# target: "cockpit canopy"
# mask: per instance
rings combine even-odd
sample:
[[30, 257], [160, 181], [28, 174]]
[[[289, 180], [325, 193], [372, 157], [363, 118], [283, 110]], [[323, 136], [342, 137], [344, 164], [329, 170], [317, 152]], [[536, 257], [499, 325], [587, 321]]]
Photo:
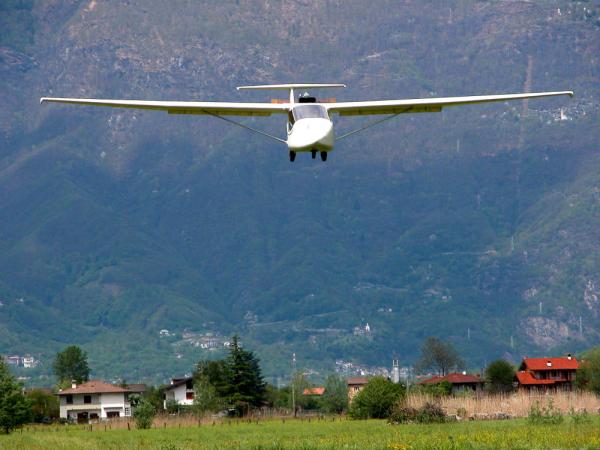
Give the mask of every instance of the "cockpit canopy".
[[295, 122], [301, 119], [310, 118], [320, 118], [329, 119], [327, 110], [324, 106], [315, 104], [301, 104], [303, 105], [295, 106], [292, 110], [292, 114]]

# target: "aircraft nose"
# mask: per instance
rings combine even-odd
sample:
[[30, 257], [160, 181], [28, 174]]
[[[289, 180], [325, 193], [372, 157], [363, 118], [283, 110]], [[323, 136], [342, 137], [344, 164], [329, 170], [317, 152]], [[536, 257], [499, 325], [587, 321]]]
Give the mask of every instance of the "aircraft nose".
[[329, 149], [333, 147], [333, 125], [331, 121], [324, 119], [314, 119], [301, 119], [295, 123], [287, 141], [289, 149], [297, 151], [316, 149]]

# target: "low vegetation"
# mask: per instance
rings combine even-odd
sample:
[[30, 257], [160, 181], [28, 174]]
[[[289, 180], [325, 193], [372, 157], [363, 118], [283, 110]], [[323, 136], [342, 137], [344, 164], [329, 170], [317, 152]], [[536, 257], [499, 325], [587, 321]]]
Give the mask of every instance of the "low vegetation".
[[424, 404], [418, 409], [408, 405], [403, 401], [396, 404], [391, 413], [389, 418], [389, 422], [394, 424], [409, 423], [444, 423], [447, 419], [446, 414], [439, 404], [428, 402]]
[[164, 423], [156, 421], [153, 429], [138, 430], [134, 427], [117, 429], [104, 428], [103, 424], [95, 425], [91, 431], [89, 426], [38, 426], [26, 429], [21, 432], [0, 436], [0, 448], [38, 450], [50, 448], [73, 449], [122, 449], [138, 448], [162, 450], [191, 449], [339, 449], [454, 449], [467, 448], [490, 449], [531, 448], [600, 448], [600, 418], [596, 414], [588, 421], [577, 423], [570, 419], [558, 424], [531, 424], [525, 419], [506, 421], [487, 421], [397, 425], [391, 426], [384, 420], [371, 420], [357, 421], [326, 418], [320, 420], [296, 419], [251, 421], [241, 420], [204, 421], [201, 426], [192, 422], [187, 426], [170, 423], [167, 417]]
[[357, 419], [380, 418], [388, 418], [393, 407], [405, 394], [404, 387], [400, 384], [396, 384], [382, 377], [376, 377], [371, 379], [367, 385], [355, 396], [350, 404], [349, 411], [350, 417]]
[[154, 418], [156, 414], [156, 410], [153, 404], [146, 400], [140, 400], [135, 407], [133, 411], [133, 415], [138, 429], [147, 429], [151, 428]]
[[448, 415], [455, 415], [463, 419], [468, 418], [482, 419], [496, 417], [527, 418], [535, 404], [545, 408], [551, 400], [553, 408], [565, 415], [572, 411], [594, 413], [598, 412], [600, 408], [600, 397], [590, 392], [559, 392], [553, 393], [550, 397], [543, 394], [538, 395], [521, 392], [506, 394], [463, 395], [436, 397], [430, 394], [416, 393], [407, 394], [406, 405], [419, 410], [425, 403], [438, 403]]

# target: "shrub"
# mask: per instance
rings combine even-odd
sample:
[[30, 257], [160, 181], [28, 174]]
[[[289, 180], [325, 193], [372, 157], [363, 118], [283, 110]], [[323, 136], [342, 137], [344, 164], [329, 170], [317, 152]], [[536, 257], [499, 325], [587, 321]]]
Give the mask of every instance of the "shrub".
[[396, 384], [382, 377], [376, 377], [371, 379], [363, 389], [355, 396], [350, 405], [349, 412], [350, 417], [355, 419], [378, 418], [385, 418], [389, 417], [392, 407], [404, 394], [404, 387], [400, 384]]
[[589, 415], [585, 409], [581, 411], [576, 411], [572, 408], [571, 407], [569, 414], [572, 420], [575, 425], [580, 425], [587, 424], [591, 422], [591, 419]]
[[445, 421], [446, 415], [444, 411], [440, 405], [436, 403], [426, 402], [419, 410], [416, 419], [417, 422], [422, 423], [441, 423]]
[[551, 399], [545, 407], [541, 407], [538, 401], [533, 405], [531, 407], [528, 414], [528, 421], [532, 424], [558, 424], [562, 423], [563, 419], [562, 413], [554, 407], [552, 400]]
[[49, 393], [41, 389], [32, 389], [26, 393], [26, 397], [29, 399], [33, 416], [33, 421], [40, 423], [47, 423], [59, 418], [59, 402], [57, 396], [51, 393]]
[[134, 418], [138, 429], [149, 429], [152, 425], [152, 424], [156, 411], [153, 405], [149, 402], [145, 400], [141, 400], [138, 404], [133, 413]]
[[399, 402], [393, 407], [388, 421], [391, 423], [397, 423], [395, 424], [404, 423], [411, 423], [416, 421], [418, 410], [412, 407], [407, 405], [403, 402]]
[[446, 414], [439, 404], [428, 402], [424, 404], [421, 408], [417, 409], [407, 405], [402, 401], [396, 404], [392, 410], [389, 419], [389, 423], [441, 423], [446, 421]]
[[170, 399], [166, 401], [165, 408], [168, 414], [174, 414], [179, 413], [180, 409], [180, 406], [177, 401], [173, 399]]

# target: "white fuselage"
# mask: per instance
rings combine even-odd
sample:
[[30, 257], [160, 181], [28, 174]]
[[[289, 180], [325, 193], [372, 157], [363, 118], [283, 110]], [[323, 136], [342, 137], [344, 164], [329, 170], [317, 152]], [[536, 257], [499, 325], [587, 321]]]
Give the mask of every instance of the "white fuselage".
[[291, 111], [291, 119], [288, 123], [288, 138], [286, 142], [288, 147], [291, 152], [309, 152], [313, 151], [322, 152], [327, 152], [333, 149], [334, 139], [333, 123], [330, 119], [325, 107], [316, 103], [296, 104]]
[[331, 120], [323, 118], [306, 118], [296, 121], [289, 130], [287, 144], [290, 151], [301, 152], [307, 152], [315, 150], [319, 152], [333, 150], [334, 138], [333, 124]]

